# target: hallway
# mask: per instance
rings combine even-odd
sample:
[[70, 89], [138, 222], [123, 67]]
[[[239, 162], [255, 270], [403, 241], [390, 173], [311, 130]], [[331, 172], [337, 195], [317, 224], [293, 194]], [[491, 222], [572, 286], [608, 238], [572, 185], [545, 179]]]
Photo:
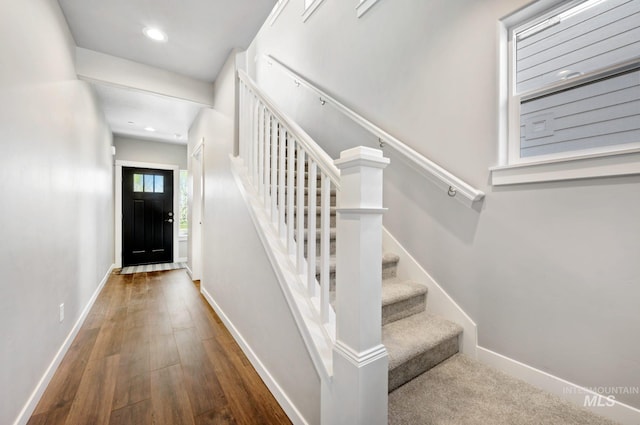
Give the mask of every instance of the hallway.
[[30, 425], [76, 424], [169, 424], [289, 424], [289, 420], [222, 323], [203, 298], [184, 270], [126, 275], [113, 274], [98, 297], [85, 322], [49, 385], [29, 422]]

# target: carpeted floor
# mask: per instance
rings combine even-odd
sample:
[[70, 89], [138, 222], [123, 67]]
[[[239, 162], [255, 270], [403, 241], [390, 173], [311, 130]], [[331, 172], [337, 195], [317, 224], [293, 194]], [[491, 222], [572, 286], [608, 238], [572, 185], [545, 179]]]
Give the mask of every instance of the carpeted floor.
[[569, 404], [557, 397], [540, 390], [528, 384], [474, 361], [459, 353], [389, 394], [389, 425], [614, 425], [615, 423]]
[[165, 271], [170, 270], [181, 269], [186, 267], [185, 263], [180, 262], [178, 263], [171, 263], [153, 264], [133, 266], [123, 267], [120, 272], [121, 275], [131, 274], [145, 272]]

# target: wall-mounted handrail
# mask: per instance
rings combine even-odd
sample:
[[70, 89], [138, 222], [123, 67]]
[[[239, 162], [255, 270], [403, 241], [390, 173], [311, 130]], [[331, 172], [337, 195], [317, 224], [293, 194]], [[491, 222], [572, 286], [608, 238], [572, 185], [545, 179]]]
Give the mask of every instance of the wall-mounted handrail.
[[271, 114], [287, 127], [289, 131], [304, 148], [307, 154], [317, 163], [318, 167], [328, 175], [338, 189], [340, 186], [340, 172], [337, 167], [333, 164], [333, 160], [327, 153], [320, 149], [317, 145], [301, 127], [286, 115], [282, 113], [272, 100], [262, 94], [262, 92], [248, 75], [243, 70], [238, 70], [238, 75], [239, 79], [252, 89], [256, 97], [260, 99], [263, 104], [269, 108]]
[[320, 99], [323, 105], [327, 103], [378, 138], [403, 156], [416, 167], [418, 171], [437, 185], [447, 191], [448, 195], [457, 199], [465, 205], [470, 206], [475, 202], [483, 199], [485, 194], [438, 165], [366, 119], [333, 97], [310, 82], [287, 66], [270, 55], [265, 55], [268, 65], [275, 65], [292, 78], [296, 86], [303, 86], [315, 93]]

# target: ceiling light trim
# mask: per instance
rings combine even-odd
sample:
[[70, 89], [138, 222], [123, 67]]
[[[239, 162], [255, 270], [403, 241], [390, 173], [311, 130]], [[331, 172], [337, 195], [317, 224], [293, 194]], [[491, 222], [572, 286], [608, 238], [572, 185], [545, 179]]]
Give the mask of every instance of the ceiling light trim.
[[157, 42], [161, 42], [163, 43], [168, 41], [168, 37], [166, 33], [160, 29], [156, 27], [144, 27], [142, 31], [145, 36], [150, 39]]

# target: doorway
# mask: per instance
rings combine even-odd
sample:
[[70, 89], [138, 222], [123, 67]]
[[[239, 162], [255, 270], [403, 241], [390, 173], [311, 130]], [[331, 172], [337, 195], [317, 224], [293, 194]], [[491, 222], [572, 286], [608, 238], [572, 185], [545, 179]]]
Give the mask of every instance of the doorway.
[[[123, 170], [127, 168], [163, 170], [167, 170], [173, 173], [173, 193], [176, 194], [180, 193], [179, 182], [179, 172], [180, 166], [173, 164], [153, 163], [124, 160], [115, 160], [115, 183], [114, 187], [115, 197], [114, 226], [115, 230], [114, 257], [115, 268], [123, 268], [123, 220], [124, 220], [122, 204], [123, 196], [122, 192], [123, 186], [122, 180], [123, 174]], [[173, 257], [169, 262], [178, 262], [179, 256], [179, 221], [174, 219], [173, 228]], [[179, 196], [174, 196], [172, 212], [179, 212]]]
[[175, 218], [173, 192], [173, 172], [168, 170], [144, 168], [122, 167], [122, 260], [124, 266], [172, 262], [173, 258], [173, 233]]

